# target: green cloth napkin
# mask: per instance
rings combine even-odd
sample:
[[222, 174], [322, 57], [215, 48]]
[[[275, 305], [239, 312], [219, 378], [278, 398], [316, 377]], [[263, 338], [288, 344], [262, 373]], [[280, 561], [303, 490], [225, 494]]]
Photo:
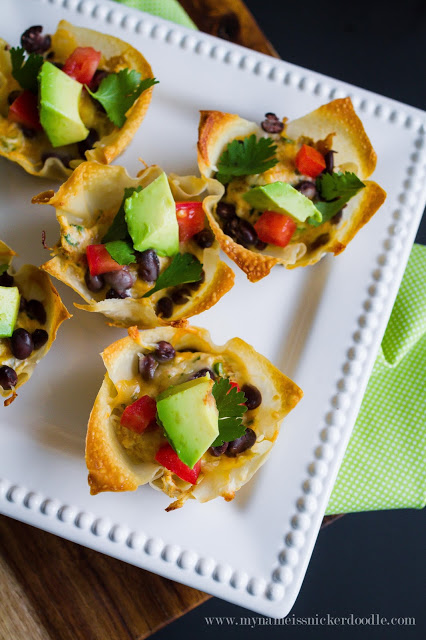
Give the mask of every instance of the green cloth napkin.
[[[408, 507], [421, 508], [426, 505], [426, 378], [425, 374], [426, 348], [426, 247], [414, 245], [404, 276], [347, 450], [326, 511], [327, 514]], [[176, 0], [115, 0], [126, 5], [192, 28], [197, 28]]]

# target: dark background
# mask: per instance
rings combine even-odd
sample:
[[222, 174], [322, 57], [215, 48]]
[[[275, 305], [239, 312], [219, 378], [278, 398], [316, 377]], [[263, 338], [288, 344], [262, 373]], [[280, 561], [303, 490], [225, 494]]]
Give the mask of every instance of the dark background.
[[[154, 635], [153, 640], [207, 637], [220, 639], [257, 637], [266, 638], [364, 638], [409, 639], [426, 637], [425, 594], [425, 511], [401, 510], [347, 515], [323, 530], [320, 534], [302, 588], [292, 612], [295, 616], [336, 615], [367, 616], [374, 612], [387, 617], [416, 617], [416, 627], [265, 627], [206, 626], [205, 617], [258, 615], [214, 598]], [[267, 2], [263, 0], [245, 0], [266, 35], [283, 59], [424, 109], [426, 101], [425, 71], [426, 19], [426, 2], [411, 0], [395, 3], [357, 1], [336, 3], [307, 0], [303, 2]], [[426, 223], [425, 216], [416, 241], [426, 244]]]

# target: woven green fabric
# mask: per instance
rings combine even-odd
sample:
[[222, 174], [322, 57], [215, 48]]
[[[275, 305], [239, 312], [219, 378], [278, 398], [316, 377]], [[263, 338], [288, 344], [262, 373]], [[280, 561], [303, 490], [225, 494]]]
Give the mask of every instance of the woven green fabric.
[[[426, 292], [426, 247], [414, 245], [391, 316], [343, 462], [327, 508], [326, 514], [409, 507], [422, 508], [426, 503]], [[115, 0], [131, 7], [136, 8], [186, 26], [197, 28], [176, 0]]]
[[344, 459], [327, 508], [327, 514], [408, 507], [423, 508], [426, 502], [426, 246], [414, 245], [382, 343]]

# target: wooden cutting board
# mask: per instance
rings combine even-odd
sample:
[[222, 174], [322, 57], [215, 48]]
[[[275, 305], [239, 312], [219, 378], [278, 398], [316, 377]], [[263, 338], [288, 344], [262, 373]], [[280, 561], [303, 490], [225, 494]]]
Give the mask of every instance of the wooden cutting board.
[[[207, 594], [168, 580], [14, 520], [0, 516], [0, 640], [141, 640], [209, 598]], [[182, 0], [181, 4], [201, 30], [270, 55], [279, 57], [259, 28], [250, 12], [240, 0]]]

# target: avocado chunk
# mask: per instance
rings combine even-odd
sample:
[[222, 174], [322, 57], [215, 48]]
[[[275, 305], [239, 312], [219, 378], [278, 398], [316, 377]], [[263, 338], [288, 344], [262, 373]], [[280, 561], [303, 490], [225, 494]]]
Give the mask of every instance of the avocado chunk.
[[38, 76], [40, 91], [40, 122], [53, 147], [66, 145], [85, 140], [89, 133], [82, 120], [79, 113], [79, 102], [83, 85], [69, 76], [52, 64], [46, 61], [42, 66]]
[[288, 215], [300, 222], [305, 222], [310, 216], [317, 222], [322, 222], [322, 215], [311, 200], [287, 183], [277, 181], [277, 182], [255, 187], [242, 196], [253, 208], [263, 211], [271, 211]]
[[207, 376], [203, 378], [199, 378], [168, 388], [157, 397], [157, 414], [175, 451], [179, 457], [188, 467], [193, 468], [198, 461], [217, 437], [219, 433], [218, 422], [218, 411], [215, 400], [212, 394], [213, 381]]
[[0, 338], [11, 337], [14, 330], [19, 310], [20, 298], [20, 294], [17, 287], [4, 287], [0, 286]]
[[176, 214], [176, 205], [165, 173], [164, 172], [140, 192], [136, 192], [124, 201], [125, 217], [130, 235], [133, 241], [135, 251], [142, 251], [153, 248], [159, 256], [173, 256], [179, 252], [179, 229]]

